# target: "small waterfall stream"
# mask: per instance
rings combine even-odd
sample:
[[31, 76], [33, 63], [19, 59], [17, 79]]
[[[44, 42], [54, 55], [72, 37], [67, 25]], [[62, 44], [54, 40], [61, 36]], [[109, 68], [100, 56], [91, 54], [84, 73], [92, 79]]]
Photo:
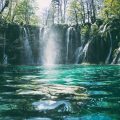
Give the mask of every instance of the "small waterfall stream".
[[109, 64], [111, 55], [112, 53], [112, 45], [113, 47], [112, 37], [110, 32], [109, 30], [110, 42], [110, 48], [109, 53], [105, 61], [105, 64]]
[[[43, 51], [42, 51], [43, 44], [42, 44], [43, 43], [43, 33], [44, 33], [44, 28], [41, 27], [39, 28], [39, 51], [38, 51], [38, 60], [37, 60], [37, 63], [38, 65], [42, 63], [42, 60], [41, 59], [43, 55]], [[41, 44], [42, 44], [42, 45]]]
[[34, 64], [33, 56], [31, 47], [29, 41], [29, 36], [27, 28], [24, 27], [24, 33], [23, 31], [24, 35], [23, 33], [24, 41], [24, 51], [25, 49], [24, 54], [24, 60], [25, 64]]
[[90, 42], [90, 40], [85, 46], [83, 50], [84, 55], [83, 62], [85, 62], [87, 57], [87, 53]]
[[[74, 53], [72, 52], [74, 52], [73, 49], [74, 45], [73, 47], [73, 35], [75, 31], [73, 27], [69, 27], [67, 30], [67, 34], [66, 43], [66, 63], [70, 63], [69, 62]], [[75, 40], [74, 41], [75, 43]]]
[[102, 36], [104, 34], [107, 28], [108, 24], [108, 22], [105, 26], [104, 24], [103, 30], [101, 30]]
[[120, 46], [117, 51], [116, 55], [111, 64], [113, 64], [120, 63]]
[[4, 38], [3, 51], [3, 65], [7, 65], [8, 63], [8, 56], [6, 54], [6, 39]]
[[69, 51], [69, 47], [70, 35], [71, 27], [67, 29], [67, 40], [66, 38], [67, 42], [66, 47], [67, 45], [66, 49], [67, 47], [66, 56], [66, 64], [68, 61], [68, 57]]
[[78, 64], [80, 59], [80, 55], [81, 56], [83, 52], [82, 53], [83, 47], [82, 46], [78, 48], [77, 49], [75, 53], [75, 64]]

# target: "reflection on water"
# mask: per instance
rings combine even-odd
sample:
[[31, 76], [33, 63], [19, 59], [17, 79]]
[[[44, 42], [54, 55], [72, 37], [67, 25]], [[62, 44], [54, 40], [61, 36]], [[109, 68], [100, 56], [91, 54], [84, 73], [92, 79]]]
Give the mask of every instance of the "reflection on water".
[[64, 107], [64, 111], [68, 111], [71, 109], [69, 108], [70, 106], [69, 102], [65, 101], [54, 101], [46, 100], [48, 101], [43, 100], [45, 101], [34, 102], [33, 104], [37, 109], [37, 110], [41, 111], [46, 110], [53, 110], [62, 105], [66, 106]]
[[120, 120], [120, 93], [119, 95], [120, 87], [120, 66], [88, 66], [70, 65], [58, 66], [51, 66], [47, 67], [41, 66], [42, 67], [34, 66], [21, 66], [1, 67], [0, 70], [0, 120], [98, 120]]

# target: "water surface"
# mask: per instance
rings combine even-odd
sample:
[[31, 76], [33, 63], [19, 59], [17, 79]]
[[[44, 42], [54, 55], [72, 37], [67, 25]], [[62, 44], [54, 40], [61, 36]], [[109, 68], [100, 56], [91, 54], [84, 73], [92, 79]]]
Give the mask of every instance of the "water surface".
[[0, 120], [119, 120], [120, 118], [120, 66], [91, 66], [69, 65], [58, 65], [54, 66], [48, 66], [50, 67], [44, 66], [20, 66], [0, 67]]

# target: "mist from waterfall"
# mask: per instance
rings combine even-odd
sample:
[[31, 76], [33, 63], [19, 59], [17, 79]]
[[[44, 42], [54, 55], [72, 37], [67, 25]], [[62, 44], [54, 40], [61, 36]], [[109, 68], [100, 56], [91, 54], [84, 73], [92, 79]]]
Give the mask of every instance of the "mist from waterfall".
[[[80, 37], [82, 38], [76, 37], [80, 35], [79, 33], [77, 34], [76, 32], [81, 32], [77, 30], [76, 26], [72, 26], [68, 27], [69, 26], [63, 27], [58, 26], [56, 25], [52, 26], [41, 27], [37, 28], [37, 32], [39, 33], [37, 37], [36, 35], [38, 34], [33, 35], [32, 36], [33, 31], [30, 29], [24, 28], [24, 52], [23, 51], [24, 55], [23, 57], [24, 59], [23, 63], [25, 64], [32, 65], [47, 65], [66, 64], [71, 64], [76, 63], [74, 64], [87, 63], [94, 63], [98, 64], [100, 62], [105, 62], [106, 64], [110, 63], [112, 51], [113, 47], [112, 49], [113, 44], [112, 41], [112, 36], [110, 32], [108, 33], [109, 41], [109, 45], [110, 43], [108, 50], [104, 49], [106, 53], [105, 54], [104, 56], [103, 55], [103, 51], [100, 51], [100, 49], [105, 47], [104, 43], [106, 44], [107, 42], [103, 40], [102, 39], [106, 26], [105, 24], [104, 28], [100, 31], [101, 37], [102, 38], [97, 39], [91, 38], [93, 37], [88, 38], [81, 35]], [[95, 46], [98, 46], [98, 51]], [[84, 42], [79, 42], [80, 40]], [[102, 58], [102, 56], [104, 57], [105, 58]], [[34, 52], [34, 56], [33, 54]]]
[[57, 47], [56, 49], [56, 43], [53, 41], [55, 40], [49, 39], [47, 42], [45, 50], [45, 64], [48, 65], [54, 65], [56, 62], [56, 51]]
[[29, 65], [34, 64], [33, 56], [32, 51], [29, 40], [29, 30], [28, 32], [27, 28], [24, 27], [23, 38], [24, 36], [24, 44], [23, 42], [24, 46], [24, 60], [23, 60], [25, 64], [31, 64]]
[[59, 42], [58, 44], [56, 33], [51, 29], [53, 28], [46, 28], [44, 31], [43, 37], [43, 41], [42, 45], [44, 46], [43, 49], [43, 54], [42, 61], [43, 65], [53, 65], [57, 64], [59, 60], [59, 55], [60, 57], [59, 52], [59, 48], [60, 50], [59, 46]]

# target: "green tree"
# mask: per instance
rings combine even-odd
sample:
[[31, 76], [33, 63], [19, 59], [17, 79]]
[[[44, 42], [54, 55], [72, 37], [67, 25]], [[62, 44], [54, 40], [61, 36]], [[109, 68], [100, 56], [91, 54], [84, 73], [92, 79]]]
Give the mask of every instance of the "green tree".
[[81, 19], [82, 21], [82, 10], [80, 2], [77, 1], [79, 0], [72, 0], [69, 5], [68, 12], [68, 20], [72, 22], [71, 23], [79, 24], [77, 23], [82, 22]]
[[36, 22], [37, 22], [37, 17], [35, 15], [35, 9], [34, 11], [35, 7], [33, 5], [34, 0], [22, 0], [16, 7], [14, 11], [14, 16], [13, 16], [15, 21], [20, 22], [18, 23], [22, 22], [26, 24], [32, 24]]
[[3, 14], [4, 18], [9, 22], [14, 22], [28, 24], [37, 24], [38, 22], [37, 16], [35, 14], [36, 6], [34, 6], [35, 4], [34, 5], [35, 0], [9, 0], [9, 5], [7, 9]]
[[120, 0], [105, 0], [104, 3], [103, 16], [103, 17], [107, 17], [108, 18], [114, 15], [115, 16], [119, 17], [120, 19]]

